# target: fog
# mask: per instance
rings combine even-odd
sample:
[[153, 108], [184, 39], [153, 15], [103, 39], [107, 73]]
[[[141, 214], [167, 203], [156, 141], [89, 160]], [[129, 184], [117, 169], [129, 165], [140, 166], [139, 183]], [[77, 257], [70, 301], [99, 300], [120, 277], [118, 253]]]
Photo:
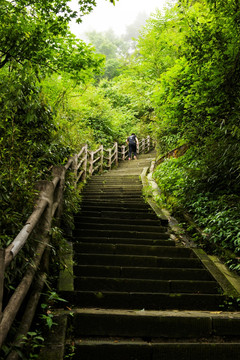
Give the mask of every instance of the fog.
[[[74, 20], [70, 26], [71, 31], [78, 37], [83, 38], [86, 32], [95, 30], [101, 32], [108, 31], [109, 29], [113, 30], [116, 35], [121, 35], [125, 33], [126, 27], [134, 23], [137, 17], [141, 16], [146, 18], [157, 9], [163, 9], [169, 2], [169, 0], [121, 0], [117, 1], [115, 6], [111, 4], [108, 0], [97, 0], [97, 5], [94, 9], [89, 15], [84, 15], [82, 24], [77, 24]], [[72, 0], [71, 5], [73, 9], [77, 9], [77, 0]]]

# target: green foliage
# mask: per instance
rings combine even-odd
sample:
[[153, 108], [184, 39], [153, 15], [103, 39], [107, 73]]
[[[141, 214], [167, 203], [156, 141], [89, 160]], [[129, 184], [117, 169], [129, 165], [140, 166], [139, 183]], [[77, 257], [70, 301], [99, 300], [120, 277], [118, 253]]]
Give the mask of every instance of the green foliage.
[[119, 75], [122, 69], [123, 65], [123, 60], [128, 52], [128, 43], [121, 37], [117, 37], [112, 31], [108, 31], [103, 33], [99, 33], [95, 31], [93, 31], [86, 34], [89, 41], [95, 48], [97, 53], [105, 56], [106, 60], [104, 70], [102, 74], [97, 78], [105, 78], [109, 80]]
[[238, 194], [234, 194], [230, 186], [228, 189], [223, 188], [226, 184], [226, 180], [221, 177], [222, 172], [216, 173], [214, 178], [209, 178], [209, 171], [212, 173], [209, 163], [205, 153], [199, 155], [197, 159], [196, 155], [200, 148], [191, 148], [185, 155], [177, 159], [172, 158], [167, 160], [156, 169], [155, 173], [155, 177], [161, 190], [159, 200], [161, 206], [167, 206], [170, 210], [176, 214], [189, 213], [193, 218], [196, 224], [201, 228], [204, 235], [204, 239], [200, 239], [201, 244], [209, 251], [213, 252], [228, 259], [233, 259], [238, 257], [240, 249], [239, 245], [240, 237], [240, 223], [239, 218], [240, 202], [240, 198]]
[[[4, 0], [0, 10], [1, 21], [0, 30], [0, 68], [7, 66], [12, 66], [13, 61], [25, 67], [30, 61], [36, 72], [42, 74], [60, 70], [69, 72], [74, 77], [80, 81], [84, 77], [84, 73], [91, 69], [99, 67], [99, 61], [98, 57], [94, 56], [90, 47], [85, 44], [81, 40], [77, 40], [75, 36], [68, 31], [68, 23], [72, 18], [77, 16], [76, 12], [73, 12], [68, 5], [66, 0], [48, 1], [32, 1], [30, 6], [27, 1], [23, 0], [14, 3]], [[86, 7], [86, 3], [91, 1], [84, 1], [85, 5], [81, 5], [82, 10]]]
[[26, 336], [22, 336], [21, 338], [21, 342], [20, 346], [13, 346], [3, 345], [1, 349], [4, 354], [4, 359], [6, 359], [9, 354], [13, 351], [17, 353], [19, 358], [24, 360], [37, 359], [39, 351], [43, 344], [44, 339], [40, 333], [33, 331], [29, 331]]
[[54, 321], [53, 307], [59, 302], [66, 302], [66, 300], [60, 297], [59, 296], [55, 291], [49, 291], [47, 295], [46, 296], [46, 303], [42, 303], [41, 305], [41, 309], [45, 312], [39, 317], [44, 321], [44, 323], [47, 327], [47, 328], [51, 329], [53, 325], [57, 325], [56, 324]]
[[133, 66], [136, 75], [151, 88], [150, 97], [156, 116], [151, 126], [157, 139], [158, 151], [163, 154], [185, 143], [190, 144], [190, 149], [182, 158], [166, 160], [156, 171], [155, 176], [162, 190], [160, 201], [176, 213], [187, 211], [193, 216], [194, 220], [206, 235], [205, 244], [212, 251], [225, 252], [230, 251], [238, 258], [239, 246], [239, 222], [238, 218], [240, 185], [239, 178], [240, 158], [238, 149], [239, 145], [239, 106], [240, 66], [239, 57], [240, 49], [239, 36], [240, 24], [238, 20], [240, 14], [239, 1], [205, 1], [179, 1], [175, 6], [163, 13], [158, 12], [148, 21], [139, 38]]

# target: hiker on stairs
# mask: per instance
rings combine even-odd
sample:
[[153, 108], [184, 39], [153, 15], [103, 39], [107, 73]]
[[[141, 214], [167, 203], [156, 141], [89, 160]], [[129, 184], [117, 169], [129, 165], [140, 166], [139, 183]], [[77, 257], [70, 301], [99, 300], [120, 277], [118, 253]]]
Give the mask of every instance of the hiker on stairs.
[[131, 160], [132, 156], [132, 152], [134, 156], [134, 159], [137, 159], [136, 155], [137, 153], [137, 147], [139, 142], [138, 141], [137, 137], [133, 132], [127, 139], [126, 141], [129, 146], [129, 160]]

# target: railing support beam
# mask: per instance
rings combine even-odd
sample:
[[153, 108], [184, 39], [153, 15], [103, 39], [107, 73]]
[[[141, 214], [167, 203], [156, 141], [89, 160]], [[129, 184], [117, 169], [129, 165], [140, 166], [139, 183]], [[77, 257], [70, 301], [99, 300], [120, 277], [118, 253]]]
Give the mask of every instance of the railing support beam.
[[[2, 319], [2, 307], [3, 297], [4, 279], [5, 261], [5, 251], [4, 249], [0, 249], [0, 323]], [[1, 337], [1, 333], [0, 335]]]

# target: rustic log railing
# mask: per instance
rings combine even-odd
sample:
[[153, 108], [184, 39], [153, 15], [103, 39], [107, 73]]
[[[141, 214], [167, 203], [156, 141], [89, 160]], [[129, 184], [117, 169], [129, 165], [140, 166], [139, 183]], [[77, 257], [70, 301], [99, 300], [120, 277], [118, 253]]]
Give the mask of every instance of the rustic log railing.
[[[80, 152], [69, 159], [67, 163], [63, 166], [54, 166], [52, 172], [52, 181], [42, 181], [38, 183], [39, 196], [33, 212], [22, 229], [10, 245], [5, 249], [0, 249], [0, 349], [4, 342], [20, 308], [24, 304], [26, 310], [23, 315], [16, 339], [14, 345], [19, 345], [19, 337], [26, 335], [29, 330], [35, 311], [39, 297], [44, 285], [47, 270], [48, 256], [50, 246], [50, 232], [53, 218], [58, 224], [62, 213], [65, 179], [66, 171], [71, 171], [74, 175], [74, 185], [84, 181], [91, 176], [106, 169], [110, 170], [113, 166], [117, 166], [119, 161], [128, 158], [128, 145], [119, 146], [116, 142], [113, 147], [109, 149], [105, 149], [101, 146], [95, 151], [90, 151], [86, 145], [82, 148]], [[22, 279], [16, 288], [8, 302], [3, 309], [4, 290], [4, 281], [5, 271], [24, 246], [30, 239], [31, 235], [34, 236], [35, 249], [33, 258], [28, 263], [27, 269]], [[140, 141], [138, 148], [139, 153], [147, 152], [151, 150], [153, 146], [150, 136]], [[18, 355], [16, 351], [12, 351], [8, 356], [6, 360], [13, 360], [18, 359]], [[29, 292], [32, 286], [31, 295]]]

